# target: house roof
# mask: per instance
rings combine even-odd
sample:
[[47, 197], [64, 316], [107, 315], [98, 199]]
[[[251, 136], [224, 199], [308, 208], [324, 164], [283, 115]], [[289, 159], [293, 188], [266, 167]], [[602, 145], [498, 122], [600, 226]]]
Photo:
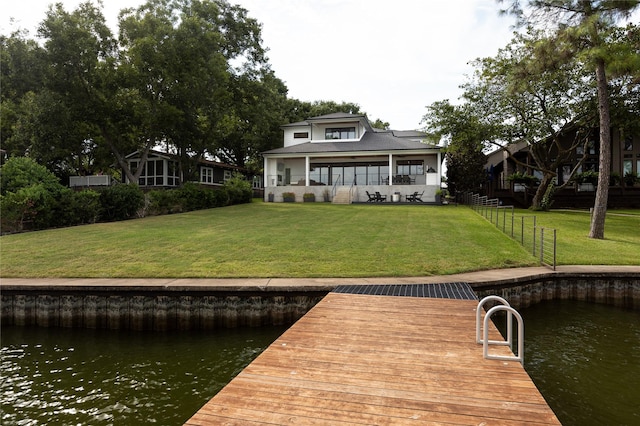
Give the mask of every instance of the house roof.
[[322, 121], [333, 120], [340, 119], [338, 120], [347, 119], [358, 119], [362, 118], [366, 119], [366, 115], [362, 114], [356, 114], [340, 112], [336, 112], [338, 113], [333, 113], [315, 117], [309, 118], [308, 117], [307, 121]]
[[[207, 165], [230, 169], [243, 171], [247, 169], [238, 166], [207, 159], [202, 158], [197, 160], [197, 165]], [[149, 150], [148, 158], [155, 158], [157, 157], [165, 159], [179, 160], [178, 156], [174, 154], [161, 152], [156, 150]], [[131, 153], [124, 158], [128, 159], [135, 159], [141, 157], [139, 150]]]
[[438, 150], [439, 147], [426, 144], [402, 138], [395, 137], [391, 131], [384, 132], [366, 132], [360, 140], [353, 141], [323, 142], [308, 142], [271, 150], [264, 152], [265, 155], [276, 154], [297, 154], [332, 153], [359, 152], [384, 151], [406, 151], [431, 149]]
[[280, 127], [288, 127], [308, 126], [317, 122], [327, 122], [325, 123], [348, 121], [357, 121], [363, 123], [368, 130], [370, 130], [371, 126], [365, 114], [355, 114], [340, 112], [334, 113], [308, 118], [306, 120], [298, 122], [285, 124]]
[[392, 130], [392, 132], [396, 137], [407, 138], [425, 138], [427, 135], [427, 133], [422, 131], [412, 130]]

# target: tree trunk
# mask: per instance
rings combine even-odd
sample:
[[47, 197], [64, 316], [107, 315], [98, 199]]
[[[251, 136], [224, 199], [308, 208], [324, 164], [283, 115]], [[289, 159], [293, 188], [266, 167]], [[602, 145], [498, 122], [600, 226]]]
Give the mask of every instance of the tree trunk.
[[[125, 175], [131, 183], [138, 185], [138, 180], [146, 163], [148, 156], [148, 154], [152, 146], [152, 144], [149, 140], [142, 151], [142, 157], [138, 166], [138, 168], [135, 174], [131, 171], [125, 159], [124, 155], [121, 154], [117, 148], [116, 145], [105, 128], [101, 127], [100, 129], [102, 137], [105, 140], [111, 151]], [[122, 180], [124, 183], [124, 178]]]
[[600, 140], [598, 182], [590, 229], [589, 238], [604, 239], [604, 232], [607, 207], [610, 175], [611, 163], [611, 140], [609, 99], [608, 95], [604, 61], [600, 59], [597, 63], [596, 67], [599, 119], [599, 128]]
[[543, 209], [543, 199], [546, 193], [548, 188], [552, 181], [555, 175], [548, 173], [544, 173], [544, 174], [537, 189], [532, 201], [531, 208], [533, 210], [539, 210]]

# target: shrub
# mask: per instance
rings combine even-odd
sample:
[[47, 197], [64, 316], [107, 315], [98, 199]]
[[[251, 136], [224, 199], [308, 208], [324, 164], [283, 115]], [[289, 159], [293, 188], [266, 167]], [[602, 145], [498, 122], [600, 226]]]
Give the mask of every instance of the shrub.
[[295, 200], [295, 193], [291, 192], [285, 192], [281, 195], [283, 196], [283, 201], [286, 202], [294, 202]]
[[136, 216], [139, 209], [144, 206], [144, 195], [141, 189], [136, 184], [122, 184], [107, 188], [101, 191], [100, 196], [101, 218], [108, 221], [114, 221], [130, 219]]
[[79, 192], [72, 192], [73, 195], [71, 201], [71, 211], [73, 215], [74, 221], [73, 225], [94, 223], [99, 219], [101, 207], [100, 200], [100, 193], [93, 190], [84, 190]]
[[190, 211], [210, 208], [215, 206], [215, 196], [212, 190], [203, 187], [197, 184], [188, 182], [183, 185], [178, 191], [179, 197], [182, 203], [184, 211]]
[[623, 180], [626, 186], [632, 187], [633, 186], [640, 180], [637, 175], [632, 172], [628, 172], [624, 175]]
[[26, 157], [11, 157], [0, 169], [0, 190], [3, 195], [9, 192], [16, 192], [21, 189], [40, 184], [47, 191], [55, 191], [62, 187], [59, 182], [58, 178], [45, 167], [37, 163], [33, 159]]
[[236, 204], [249, 203], [252, 201], [252, 189], [251, 184], [242, 174], [234, 173], [234, 175], [224, 183], [224, 188], [228, 195], [229, 199], [228, 203], [232, 205]]
[[516, 183], [520, 183], [524, 184], [528, 186], [534, 186], [539, 183], [539, 179], [532, 175], [527, 174], [523, 172], [515, 172], [507, 177], [507, 180]]
[[147, 198], [149, 202], [149, 209], [148, 213], [151, 215], [158, 215], [178, 213], [182, 212], [184, 209], [179, 191], [172, 189], [166, 190], [154, 190], [147, 193]]
[[51, 194], [45, 188], [43, 184], [38, 184], [19, 189], [15, 192], [8, 192], [0, 198], [0, 214], [2, 217], [2, 232], [18, 232], [28, 229], [43, 229], [49, 227], [51, 220], [53, 207], [56, 201]]
[[230, 204], [230, 199], [228, 191], [224, 190], [216, 190], [211, 192], [213, 192], [214, 201], [214, 205], [211, 207], [222, 207], [226, 206]]
[[598, 180], [598, 172], [592, 171], [586, 171], [584, 172], [575, 174], [573, 177], [574, 181], [579, 184], [588, 183], [595, 185], [597, 184]]

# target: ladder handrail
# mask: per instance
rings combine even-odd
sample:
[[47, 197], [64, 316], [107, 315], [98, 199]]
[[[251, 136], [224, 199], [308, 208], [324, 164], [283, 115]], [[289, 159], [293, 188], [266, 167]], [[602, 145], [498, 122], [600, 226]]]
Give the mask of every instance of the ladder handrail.
[[334, 182], [332, 189], [332, 194], [331, 192], [332, 198], [335, 197], [337, 189], [337, 186], [341, 176], [339, 173], [338, 175]]
[[[497, 305], [490, 309], [485, 316], [483, 324], [484, 324], [483, 337], [483, 355], [485, 359], [506, 360], [510, 360], [519, 361], [524, 367], [524, 324], [521, 316], [513, 307], [502, 305]], [[488, 350], [488, 322], [491, 316], [496, 312], [502, 310], [507, 311], [507, 318], [515, 314], [518, 324], [518, 346], [517, 355], [512, 356], [494, 355], [489, 355]]]
[[[481, 337], [481, 314], [482, 308], [486, 302], [492, 301], [496, 301], [510, 308], [509, 302], [505, 299], [499, 296], [494, 295], [490, 295], [482, 299], [478, 304], [476, 310], [476, 343], [483, 344], [483, 340]], [[511, 313], [507, 313], [507, 341], [489, 341], [490, 344], [501, 345], [509, 345], [512, 349], [512, 318], [510, 314]]]

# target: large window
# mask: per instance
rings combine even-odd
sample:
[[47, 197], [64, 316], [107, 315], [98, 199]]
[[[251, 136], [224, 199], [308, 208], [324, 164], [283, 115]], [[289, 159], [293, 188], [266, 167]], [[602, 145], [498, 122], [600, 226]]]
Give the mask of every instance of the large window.
[[321, 164], [312, 165], [310, 171], [310, 178], [314, 183], [318, 183], [326, 185], [349, 185], [353, 184], [362, 185], [378, 185], [385, 184], [385, 178], [388, 182], [388, 171], [389, 173], [388, 163], [384, 162], [377, 162], [375, 163], [354, 163], [332, 164]]
[[[159, 159], [157, 160], [148, 160], [145, 165], [143, 170], [139, 177], [138, 182], [140, 186], [164, 186], [164, 160]], [[131, 161], [130, 165], [133, 173], [135, 174], [139, 166], [139, 161]]]
[[179, 177], [179, 171], [178, 167], [177, 162], [169, 160], [168, 163], [168, 170], [167, 185], [170, 186], [175, 186], [179, 185], [180, 180]]
[[310, 170], [310, 180], [314, 182], [311, 183], [330, 185], [331, 183], [330, 176], [329, 172], [330, 170], [329, 166], [312, 166]]
[[422, 160], [400, 160], [397, 162], [396, 173], [398, 175], [424, 175], [424, 165]]
[[325, 139], [329, 140], [332, 139], [355, 139], [356, 137], [355, 127], [342, 127], [340, 128], [327, 128], [325, 131]]

